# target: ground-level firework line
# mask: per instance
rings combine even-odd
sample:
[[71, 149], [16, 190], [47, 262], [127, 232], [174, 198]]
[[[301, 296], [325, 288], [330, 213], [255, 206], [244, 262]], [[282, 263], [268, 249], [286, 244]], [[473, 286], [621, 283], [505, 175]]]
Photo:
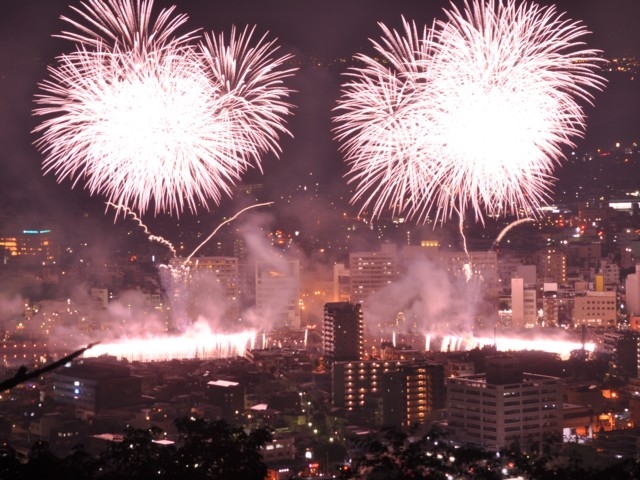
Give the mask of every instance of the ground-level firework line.
[[186, 259], [182, 265], [187, 265], [188, 263], [198, 250], [203, 246], [225, 225], [231, 222], [243, 213], [251, 209], [263, 206], [268, 206], [273, 204], [275, 202], [266, 202], [264, 203], [255, 204], [244, 208], [237, 212], [236, 214], [219, 224], [205, 240], [201, 244], [197, 246], [194, 250]]
[[106, 202], [107, 205], [113, 207], [117, 210], [123, 210], [125, 214], [130, 216], [143, 230], [147, 237], [150, 241], [154, 241], [160, 243], [164, 245], [172, 252], [174, 257], [177, 255], [176, 251], [173, 245], [167, 240], [162, 237], [151, 234], [148, 228], [142, 221], [135, 212], [128, 207], [127, 206], [115, 204], [111, 202]]
[[197, 358], [202, 359], [212, 359], [244, 356], [247, 350], [255, 348], [256, 331], [250, 330], [226, 334], [214, 333], [207, 329], [193, 327], [180, 335], [159, 335], [146, 338], [125, 338], [108, 343], [103, 343], [87, 353], [86, 357], [98, 358], [103, 355], [107, 355], [130, 361], [150, 362]]

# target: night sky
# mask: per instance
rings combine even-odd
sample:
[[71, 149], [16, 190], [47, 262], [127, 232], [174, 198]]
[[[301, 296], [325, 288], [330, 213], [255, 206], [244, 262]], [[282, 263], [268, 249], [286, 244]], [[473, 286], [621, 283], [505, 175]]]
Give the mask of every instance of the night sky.
[[[34, 137], [29, 133], [38, 122], [30, 116], [37, 83], [46, 77], [46, 66], [55, 63], [55, 55], [73, 49], [70, 42], [51, 38], [67, 25], [58, 18], [62, 15], [74, 15], [67, 5], [80, 3], [58, 0], [3, 0], [0, 9], [0, 196], [3, 206], [0, 217], [30, 211], [45, 213], [72, 208], [88, 200], [80, 185], [73, 190], [69, 184], [58, 185], [52, 175], [42, 176], [41, 156], [32, 145]], [[369, 38], [379, 39], [381, 32], [376, 22], [399, 28], [402, 15], [420, 25], [430, 24], [436, 16], [443, 18], [442, 9], [449, 5], [449, 1], [433, 0], [324, 0], [315, 2], [304, 0], [161, 0], [155, 2], [156, 8], [177, 5], [176, 12], [190, 16], [185, 30], [201, 28], [207, 31], [228, 32], [231, 26], [255, 25], [258, 31], [277, 38], [283, 52], [290, 52], [304, 59], [319, 58], [327, 61], [342, 57], [346, 58], [369, 48]], [[308, 64], [301, 68], [290, 86], [298, 91], [291, 99], [297, 108], [288, 125], [295, 138], [282, 141], [283, 153], [280, 159], [265, 158], [263, 176], [252, 173], [249, 178], [284, 187], [312, 181], [320, 183], [330, 192], [344, 188], [344, 167], [331, 136], [331, 112], [338, 96], [341, 72], [337, 69], [319, 68]], [[608, 58], [626, 53], [640, 54], [640, 2], [636, 0], [563, 0], [555, 3], [569, 18], [582, 21], [594, 34], [584, 38], [590, 47], [601, 49]], [[637, 135], [640, 125], [640, 79], [596, 94], [596, 108], [589, 111], [588, 140], [592, 143], [618, 140], [616, 134], [627, 140]], [[102, 198], [90, 200], [101, 206]]]

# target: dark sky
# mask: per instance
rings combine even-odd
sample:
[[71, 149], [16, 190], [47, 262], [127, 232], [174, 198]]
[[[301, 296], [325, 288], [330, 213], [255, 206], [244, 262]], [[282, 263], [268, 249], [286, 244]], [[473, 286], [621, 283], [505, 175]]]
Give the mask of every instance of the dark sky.
[[[60, 0], [1, 0], [0, 12], [0, 196], [5, 214], [19, 204], [45, 213], [59, 205], [65, 207], [87, 199], [79, 186], [73, 191], [68, 184], [58, 185], [52, 175], [42, 176], [40, 155], [31, 144], [34, 139], [29, 132], [37, 124], [30, 114], [38, 82], [46, 77], [46, 65], [55, 63], [55, 55], [71, 49], [71, 44], [51, 37], [65, 27], [59, 15], [73, 15], [68, 5], [80, 3]], [[449, 5], [449, 1], [433, 0], [156, 0], [156, 8], [177, 4], [176, 11], [190, 16], [187, 28], [228, 32], [231, 26], [256, 25], [259, 32], [269, 32], [285, 50], [305, 57], [316, 55], [326, 58], [348, 57], [369, 46], [368, 38], [380, 38], [379, 20], [392, 27], [399, 26], [402, 15], [419, 24], [430, 24], [436, 15], [443, 19], [442, 9]], [[292, 98], [298, 109], [289, 124], [295, 138], [283, 142], [284, 153], [279, 160], [267, 159], [264, 165], [266, 182], [304, 183], [312, 172], [313, 179], [334, 188], [342, 186], [344, 169], [331, 137], [330, 112], [337, 97], [340, 79], [339, 72], [316, 68], [304, 68], [295, 79], [294, 87], [300, 92]], [[581, 21], [594, 33], [587, 38], [589, 46], [602, 49], [608, 57], [625, 52], [640, 52], [640, 0], [564, 0], [557, 3], [559, 10], [566, 12], [569, 18]], [[598, 96], [596, 110], [593, 114], [594, 124], [608, 135], [619, 127], [630, 135], [637, 134], [640, 105], [637, 81], [630, 86]], [[629, 96], [636, 99], [629, 103]]]

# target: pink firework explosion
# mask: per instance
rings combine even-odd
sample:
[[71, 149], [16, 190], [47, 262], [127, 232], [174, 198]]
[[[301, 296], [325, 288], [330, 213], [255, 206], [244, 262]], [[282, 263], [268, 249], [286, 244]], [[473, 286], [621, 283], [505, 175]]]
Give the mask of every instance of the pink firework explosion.
[[75, 185], [80, 182], [92, 194], [104, 194], [112, 204], [128, 206], [141, 214], [148, 210], [178, 214], [187, 209], [194, 212], [212, 200], [217, 204], [248, 168], [260, 166], [262, 156], [270, 152], [279, 156], [279, 136], [289, 133], [285, 126], [285, 118], [293, 108], [285, 101], [290, 91], [282, 82], [295, 71], [284, 67], [290, 55], [279, 55], [275, 42], [263, 36], [254, 41], [254, 30], [247, 28], [237, 35], [234, 27], [228, 39], [211, 34], [200, 37], [193, 32], [179, 36], [175, 31], [187, 21], [184, 15], [172, 16], [173, 8], [161, 11], [154, 21], [151, 13], [153, 2], [144, 0], [117, 0], [112, 3], [88, 0], [79, 11], [81, 21], [65, 20], [75, 28], [76, 32], [63, 32], [60, 36], [76, 43], [76, 51], [58, 56], [57, 64], [49, 69], [49, 78], [41, 83], [33, 114], [46, 117], [34, 131], [40, 135], [35, 144], [45, 155], [43, 166], [45, 173], [53, 172], [59, 181], [70, 178]]
[[456, 214], [463, 220], [466, 210], [472, 210], [477, 221], [484, 221], [484, 215], [539, 216], [539, 207], [545, 203], [553, 180], [553, 168], [563, 157], [563, 148], [574, 146], [573, 140], [584, 134], [585, 118], [582, 105], [593, 100], [592, 91], [604, 88], [604, 79], [596, 73], [602, 61], [598, 51], [585, 48], [580, 38], [588, 32], [580, 23], [568, 20], [554, 8], [511, 0], [473, 0], [460, 9], [453, 5], [445, 12], [447, 19], [434, 22], [432, 27], [419, 31], [413, 23], [404, 21], [404, 33], [393, 31], [382, 25], [383, 35], [381, 41], [373, 43], [378, 55], [374, 58], [361, 54], [355, 57], [363, 65], [350, 71], [337, 106], [335, 133], [350, 169], [347, 175], [356, 188], [352, 201], [362, 203], [362, 211], [370, 209], [372, 217], [378, 217], [386, 210], [424, 221], [444, 222]]

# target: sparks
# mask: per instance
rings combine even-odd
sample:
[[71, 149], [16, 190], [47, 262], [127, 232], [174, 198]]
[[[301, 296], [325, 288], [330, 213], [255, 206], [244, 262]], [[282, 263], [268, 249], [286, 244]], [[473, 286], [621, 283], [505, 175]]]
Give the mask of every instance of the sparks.
[[180, 335], [172, 335], [156, 336], [145, 338], [125, 338], [112, 342], [102, 342], [84, 353], [84, 357], [98, 357], [102, 355], [108, 355], [126, 359], [130, 361], [150, 362], [157, 361], [166, 361], [176, 359], [209, 359], [224, 358], [244, 355], [247, 349], [254, 348], [256, 332], [249, 330], [236, 333], [213, 333], [207, 328], [192, 328]]
[[113, 204], [124, 205], [141, 214], [149, 210], [177, 215], [186, 210], [194, 212], [212, 202], [219, 204], [223, 195], [231, 196], [231, 188], [249, 168], [260, 168], [262, 156], [269, 153], [279, 156], [278, 139], [288, 133], [284, 123], [292, 108], [285, 100], [290, 91], [282, 82], [295, 71], [284, 67], [290, 55], [279, 55], [275, 40], [268, 40], [265, 35], [254, 41], [254, 29], [247, 28], [238, 34], [234, 28], [228, 38], [206, 34], [201, 37], [193, 32], [178, 36], [177, 31], [186, 21], [186, 15], [173, 15], [173, 8], [161, 11], [155, 20], [151, 14], [153, 2], [144, 0], [117, 0], [110, 4], [95, 0], [87, 0], [83, 10], [74, 9], [81, 17], [80, 22], [63, 17], [76, 30], [59, 35], [75, 43], [76, 51], [58, 56], [56, 65], [49, 68], [49, 78], [40, 83], [34, 115], [46, 117], [35, 130], [39, 137], [34, 144], [45, 156], [43, 167], [45, 173], [53, 173], [59, 182], [69, 178], [74, 186], [80, 182], [92, 194], [102, 194]]
[[484, 222], [484, 215], [536, 216], [548, 198], [554, 166], [563, 158], [562, 148], [574, 145], [574, 139], [583, 136], [586, 118], [581, 103], [593, 102], [593, 91], [602, 89], [606, 81], [596, 73], [601, 63], [598, 51], [584, 48], [580, 38], [589, 32], [580, 23], [568, 20], [554, 8], [512, 0], [465, 1], [463, 10], [452, 5], [445, 18], [420, 31], [415, 24], [403, 19], [404, 32], [393, 31], [381, 24], [384, 37], [373, 45], [378, 54], [377, 58], [360, 54], [355, 57], [362, 65], [351, 70], [337, 106], [335, 133], [350, 169], [347, 175], [356, 188], [352, 202], [362, 202], [361, 212], [370, 208], [372, 217], [379, 217], [386, 209], [424, 221], [444, 222], [456, 214], [462, 219], [469, 208], [474, 212], [476, 221]]
[[572, 352], [583, 349], [588, 352], [593, 353], [596, 349], [594, 342], [587, 342], [583, 344], [577, 341], [559, 338], [555, 335], [546, 337], [540, 336], [536, 338], [531, 338], [531, 336], [498, 336], [494, 338], [484, 337], [449, 335], [445, 335], [442, 339], [440, 345], [440, 351], [444, 352], [451, 351], [466, 351], [487, 346], [495, 346], [496, 350], [503, 352], [516, 351], [539, 351], [558, 354], [561, 359], [565, 360], [569, 359]]

